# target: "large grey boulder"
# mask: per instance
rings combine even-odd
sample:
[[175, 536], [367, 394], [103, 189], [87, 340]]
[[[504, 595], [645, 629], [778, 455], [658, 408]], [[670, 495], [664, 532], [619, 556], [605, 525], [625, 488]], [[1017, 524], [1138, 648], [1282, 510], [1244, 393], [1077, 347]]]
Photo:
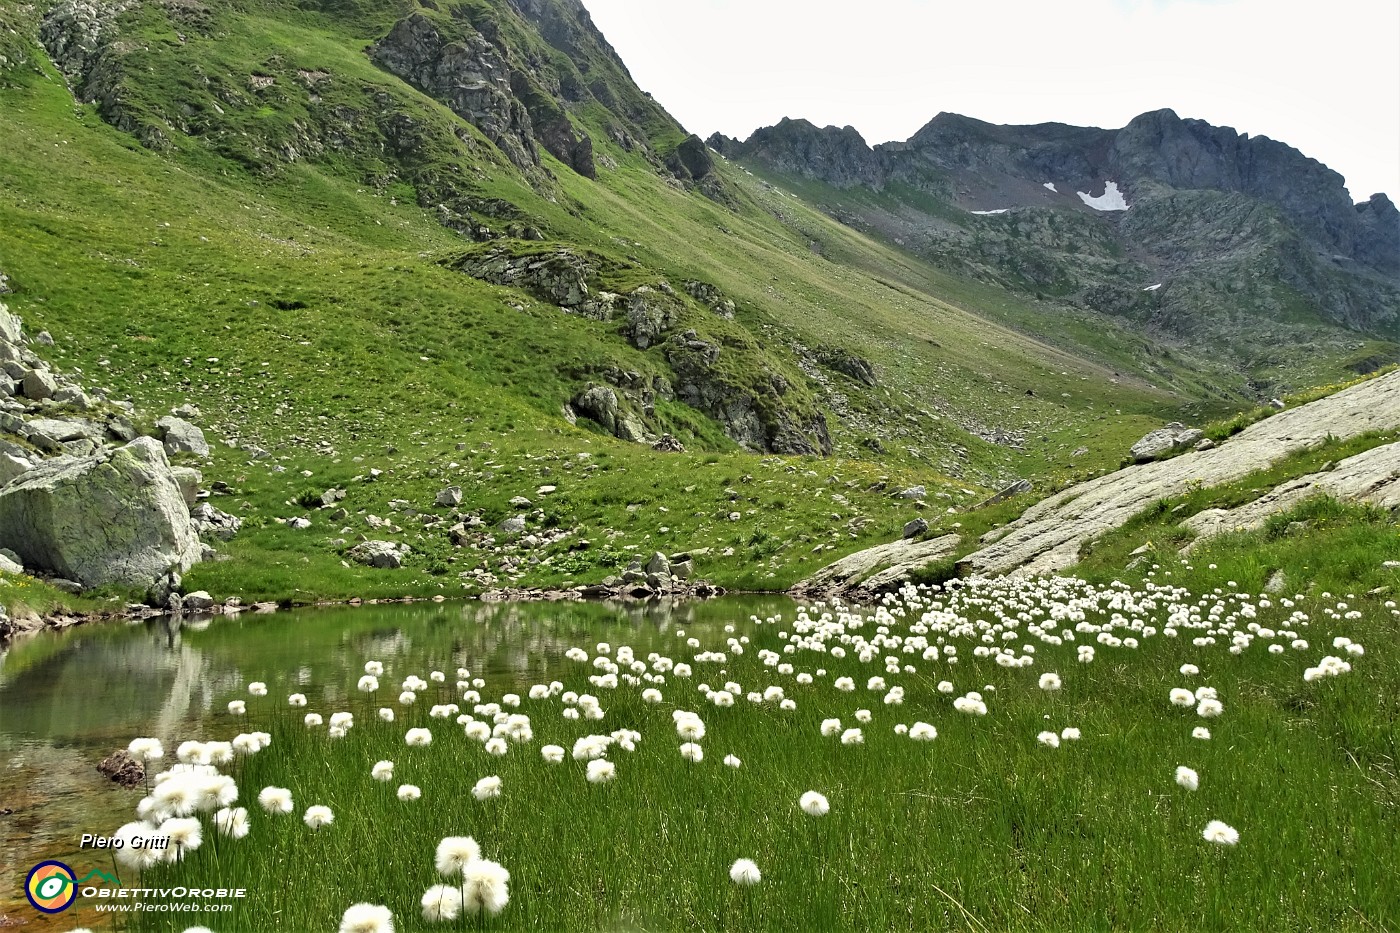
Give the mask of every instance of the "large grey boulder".
[[21, 381], [21, 391], [24, 396], [32, 401], [40, 401], [50, 398], [57, 390], [57, 383], [52, 374], [45, 370], [34, 369], [27, 373]]
[[16, 455], [6, 451], [0, 451], [0, 487], [31, 469], [33, 464], [28, 458]]
[[868, 548], [852, 554], [822, 568], [793, 588], [793, 593], [802, 596], [846, 595], [852, 597], [864, 597], [896, 589], [915, 572], [949, 557], [954, 553], [961, 541], [958, 535], [944, 535], [936, 538], [920, 540], [905, 539]]
[[379, 540], [372, 540], [360, 543], [350, 550], [350, 557], [356, 562], [380, 569], [396, 569], [402, 566], [403, 559], [410, 551], [409, 545]]
[[123, 447], [81, 458], [63, 457], [41, 462], [0, 489], [0, 546], [15, 550], [28, 568], [72, 580], [89, 588], [111, 583], [145, 587], [175, 566], [184, 571], [200, 559], [201, 547], [179, 486], [160, 443], [150, 438], [140, 438]]
[[1179, 422], [1173, 422], [1159, 429], [1150, 432], [1132, 446], [1130, 453], [1134, 461], [1138, 463], [1150, 462], [1177, 451], [1184, 450], [1193, 446], [1204, 438], [1204, 433], [1198, 429], [1191, 429]]
[[156, 421], [156, 427], [161, 430], [166, 452], [172, 455], [179, 453], [191, 453], [201, 457], [209, 457], [210, 448], [201, 430], [196, 426], [182, 419], [172, 416], [166, 416]]

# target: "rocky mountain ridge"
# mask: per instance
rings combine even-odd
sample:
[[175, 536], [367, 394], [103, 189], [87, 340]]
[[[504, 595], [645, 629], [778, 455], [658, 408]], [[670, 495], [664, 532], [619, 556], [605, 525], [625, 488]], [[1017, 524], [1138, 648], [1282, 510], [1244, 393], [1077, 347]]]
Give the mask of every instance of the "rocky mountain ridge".
[[[1062, 301], [1135, 324], [1150, 332], [1233, 355], [1248, 374], [1279, 363], [1279, 349], [1317, 341], [1332, 352], [1351, 353], [1356, 372], [1400, 358], [1400, 212], [1383, 192], [1353, 205], [1341, 175], [1282, 143], [1160, 110], [1142, 114], [1118, 130], [1050, 124], [1002, 127], [955, 114], [940, 114], [907, 141], [869, 146], [852, 127], [817, 127], [807, 121], [786, 119], [742, 142], [715, 134], [708, 144], [744, 165], [830, 188], [807, 193], [837, 219], [892, 240], [938, 264], [1053, 301]], [[850, 197], [854, 188], [876, 196]]]

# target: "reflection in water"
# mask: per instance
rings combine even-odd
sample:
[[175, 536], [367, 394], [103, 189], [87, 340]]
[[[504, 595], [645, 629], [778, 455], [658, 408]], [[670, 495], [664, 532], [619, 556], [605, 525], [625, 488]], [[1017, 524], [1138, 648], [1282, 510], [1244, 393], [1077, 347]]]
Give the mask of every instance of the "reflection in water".
[[269, 685], [268, 703], [283, 704], [288, 693], [303, 692], [322, 710], [347, 700], [356, 673], [369, 658], [391, 664], [385, 690], [409, 673], [449, 672], [464, 666], [499, 690], [525, 688], [532, 682], [551, 679], [569, 646], [604, 641], [631, 645], [639, 656], [672, 648], [676, 631], [792, 611], [792, 601], [773, 597], [737, 597], [705, 602], [395, 604], [322, 609], [211, 619], [172, 617], [44, 634], [21, 643], [0, 658], [0, 926], [7, 916], [35, 924], [28, 929], [68, 929], [38, 916], [24, 901], [20, 887], [29, 866], [46, 857], [88, 865], [93, 855], [76, 850], [82, 832], [106, 832], [135, 805], [140, 792], [122, 791], [104, 780], [94, 769], [102, 758], [140, 734], [162, 738], [169, 755], [182, 739], [231, 738], [238, 729], [225, 712], [228, 700], [246, 695], [246, 683], [260, 679]]

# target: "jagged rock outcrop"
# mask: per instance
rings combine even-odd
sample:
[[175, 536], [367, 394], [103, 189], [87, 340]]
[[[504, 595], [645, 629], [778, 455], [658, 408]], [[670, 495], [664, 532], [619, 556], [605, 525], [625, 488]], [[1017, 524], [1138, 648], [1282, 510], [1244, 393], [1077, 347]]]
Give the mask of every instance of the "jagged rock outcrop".
[[581, 311], [591, 316], [605, 316], [603, 312], [612, 308], [589, 290], [588, 279], [597, 274], [597, 264], [578, 251], [565, 247], [559, 247], [546, 251], [518, 252], [506, 246], [499, 246], [482, 253], [469, 254], [450, 263], [453, 267], [466, 274], [492, 284], [523, 289], [543, 300], [567, 310]]
[[111, 583], [144, 587], [174, 567], [184, 571], [201, 558], [201, 548], [185, 500], [161, 444], [153, 438], [139, 438], [123, 447], [82, 458], [62, 457], [44, 461], [0, 489], [0, 545], [18, 552], [27, 568], [41, 570], [90, 588]]
[[1133, 466], [1069, 488], [1034, 505], [1012, 523], [984, 537], [983, 547], [960, 562], [961, 569], [968, 574], [1050, 574], [1074, 566], [1082, 544], [1124, 523], [1159, 500], [1187, 493], [1194, 485], [1215, 486], [1238, 479], [1296, 451], [1312, 447], [1330, 437], [1346, 439], [1370, 432], [1400, 429], [1400, 371], [1367, 381], [1310, 404], [1288, 409], [1254, 424], [1214, 449], [1186, 453], [1172, 459]]
[[468, 26], [461, 26], [462, 36], [445, 36], [438, 24], [425, 13], [416, 12], [397, 23], [387, 36], [373, 47], [371, 55], [377, 64], [448, 105], [455, 113], [478, 127], [518, 169], [532, 169], [539, 164], [531, 118], [526, 106], [515, 98], [511, 83], [511, 68], [503, 55], [490, 41]]
[[881, 159], [853, 127], [818, 127], [804, 119], [785, 118], [776, 125], [757, 130], [743, 143], [717, 135], [711, 137], [710, 145], [729, 158], [751, 158], [785, 173], [826, 182], [840, 188], [848, 188], [860, 185], [877, 189], [884, 185], [887, 176]]

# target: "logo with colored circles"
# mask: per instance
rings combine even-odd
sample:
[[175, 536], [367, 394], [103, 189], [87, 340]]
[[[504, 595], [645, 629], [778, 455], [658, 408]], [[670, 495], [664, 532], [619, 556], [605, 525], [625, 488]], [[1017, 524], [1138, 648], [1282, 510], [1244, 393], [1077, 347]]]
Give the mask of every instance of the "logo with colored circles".
[[70, 867], [62, 862], [50, 860], [39, 863], [31, 869], [26, 880], [25, 893], [30, 904], [40, 912], [51, 914], [60, 913], [72, 905], [77, 896], [77, 885], [74, 873]]

